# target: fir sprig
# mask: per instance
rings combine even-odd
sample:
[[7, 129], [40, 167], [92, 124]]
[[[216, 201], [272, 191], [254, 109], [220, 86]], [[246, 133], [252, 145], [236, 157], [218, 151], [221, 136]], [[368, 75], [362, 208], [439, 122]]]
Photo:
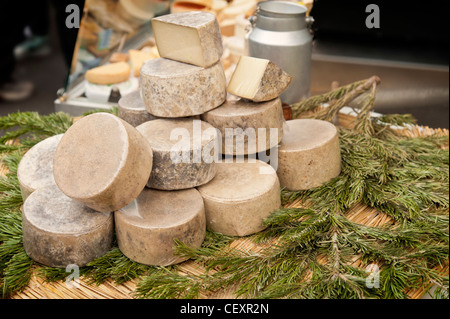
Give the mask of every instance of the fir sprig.
[[[448, 275], [444, 275], [432, 268], [448, 264], [448, 198], [449, 166], [448, 136], [404, 137], [388, 125], [413, 125], [416, 120], [409, 115], [388, 115], [374, 117], [371, 113], [380, 79], [373, 77], [306, 100], [291, 106], [295, 117], [300, 115], [332, 121], [344, 106], [352, 105], [357, 115], [352, 129], [339, 128], [342, 160], [342, 170], [340, 175], [322, 186], [310, 190], [293, 192], [281, 189], [282, 204], [300, 201], [308, 208], [281, 208], [265, 220], [266, 230], [250, 237], [257, 244], [270, 245], [259, 252], [231, 248], [230, 244], [235, 238], [208, 231], [202, 248], [194, 249], [176, 241], [175, 246], [177, 254], [190, 258], [204, 267], [206, 272], [200, 275], [186, 275], [178, 272], [178, 267], [154, 267], [141, 265], [126, 258], [116, 246], [109, 252], [79, 270], [89, 283], [100, 284], [111, 277], [117, 284], [140, 277], [135, 294], [136, 298], [197, 298], [227, 287], [236, 289], [235, 296], [261, 298], [406, 298], [407, 289], [428, 286], [430, 282], [438, 286], [434, 296], [448, 298]], [[23, 251], [20, 210], [21, 200], [16, 174], [17, 166], [23, 153], [43, 138], [65, 132], [73, 120], [66, 115], [56, 114], [45, 117], [32, 113], [16, 113], [0, 119], [0, 129], [7, 130], [0, 143], [3, 164], [9, 167], [9, 173], [0, 180], [0, 285], [5, 296], [24, 288], [28, 283], [34, 263]], [[346, 213], [356, 204], [365, 204], [390, 216], [393, 221], [377, 227], [369, 227], [350, 220]], [[63, 280], [68, 275], [63, 270], [40, 266], [39, 273], [47, 280]], [[378, 286], [374, 287], [367, 284], [370, 277], [366, 267], [377, 265], [380, 270], [377, 274]], [[20, 137], [20, 144], [5, 142]]]

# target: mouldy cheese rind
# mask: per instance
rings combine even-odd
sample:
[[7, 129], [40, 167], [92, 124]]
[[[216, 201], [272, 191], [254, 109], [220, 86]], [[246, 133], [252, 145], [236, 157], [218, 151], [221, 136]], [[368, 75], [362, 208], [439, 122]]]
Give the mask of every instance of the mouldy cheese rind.
[[136, 129], [145, 137], [152, 147], [153, 159], [153, 168], [147, 186], [151, 188], [163, 190], [174, 190], [190, 188], [198, 186], [207, 183], [215, 176], [216, 170], [215, 162], [218, 155], [215, 152], [217, 148], [216, 144], [218, 138], [216, 129], [207, 123], [203, 121], [192, 119], [157, 119], [139, 125]]
[[54, 158], [54, 176], [56, 184], [66, 196], [78, 201], [95, 210], [103, 212], [113, 211], [125, 206], [139, 195], [149, 178], [152, 166], [152, 150], [146, 139], [132, 126], [115, 115], [104, 113], [95, 113], [82, 118], [74, 123], [65, 133], [56, 150]]
[[305, 190], [317, 187], [339, 175], [341, 170], [341, 157], [337, 127], [326, 121], [311, 119], [297, 119], [295, 120], [286, 121], [287, 125], [284, 136], [278, 149], [278, 166], [277, 173], [280, 180], [281, 186], [293, 191], [300, 190]]
[[220, 61], [212, 66], [204, 68], [163, 58], [158, 58], [146, 62], [142, 67], [140, 73], [140, 85], [143, 100], [148, 112], [159, 117], [182, 117], [198, 115], [208, 111], [220, 105], [225, 101], [226, 95], [226, 80], [223, 65]]
[[217, 164], [217, 171], [216, 175], [212, 181], [197, 188], [204, 199], [207, 227], [210, 230], [231, 236], [244, 236], [256, 233], [264, 229], [263, 220], [268, 217], [281, 206], [280, 195], [280, 186], [278, 178], [275, 171], [270, 165], [258, 160], [248, 160], [242, 163], [238, 162], [236, 158], [232, 163], [221, 162]]
[[130, 124], [135, 127], [143, 123], [158, 118], [154, 116], [147, 111], [140, 95], [140, 90], [137, 90], [122, 97], [118, 102], [118, 117], [119, 117]]
[[24, 203], [22, 215], [23, 243], [27, 255], [34, 260], [50, 267], [64, 268], [71, 264], [81, 267], [106, 253], [111, 248], [114, 230], [113, 213], [103, 213], [95, 211], [78, 202], [71, 199], [63, 194], [56, 185], [50, 185], [39, 189], [32, 193]]
[[265, 151], [277, 145], [281, 140], [283, 136], [283, 125], [284, 121], [282, 104], [279, 98], [274, 99], [266, 102], [257, 103], [242, 99], [229, 99], [220, 106], [212, 110], [201, 115], [201, 119], [209, 123], [220, 130], [222, 138], [222, 153], [229, 155], [245, 155]]
[[37, 189], [49, 185], [55, 185], [53, 174], [53, 159], [57, 146], [63, 135], [64, 134], [59, 134], [45, 139], [35, 145], [26, 152], [19, 163], [17, 171], [17, 176], [19, 183], [23, 200], [25, 201], [28, 196]]
[[204, 206], [202, 198], [196, 189], [192, 189], [173, 191], [163, 191], [151, 189], [144, 189], [137, 199], [129, 205], [115, 212], [116, 235], [120, 250], [130, 259], [143, 264], [158, 266], [166, 266], [179, 263], [189, 258], [176, 256], [173, 249], [175, 244], [174, 239], [178, 240], [193, 248], [199, 248], [205, 238], [206, 230]]
[[195, 65], [202, 67], [208, 67], [217, 63], [220, 59], [223, 53], [222, 39], [218, 22], [214, 14], [206, 12], [194, 11], [190, 12], [186, 12], [170, 14], [154, 18], [151, 20], [156, 43], [160, 56], [174, 60]]

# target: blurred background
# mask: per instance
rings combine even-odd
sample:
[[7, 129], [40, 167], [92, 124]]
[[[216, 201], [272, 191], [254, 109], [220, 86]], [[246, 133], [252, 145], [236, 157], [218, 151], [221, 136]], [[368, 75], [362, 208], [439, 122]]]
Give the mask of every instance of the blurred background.
[[[215, 13], [218, 17], [228, 54], [223, 61], [233, 63], [238, 55], [245, 52], [237, 41], [237, 37], [246, 25], [246, 21], [256, 6], [257, 0], [98, 0], [77, 1], [73, 0], [39, 0], [4, 4], [0, 14], [2, 41], [0, 62], [0, 115], [18, 111], [36, 111], [42, 114], [53, 113], [60, 105], [81, 104], [96, 105], [97, 101], [87, 99], [83, 83], [83, 74], [88, 69], [121, 57], [115, 53], [128, 54], [130, 49], [140, 49], [157, 57], [151, 37], [150, 16], [186, 10], [203, 10]], [[334, 86], [343, 85], [375, 75], [383, 79], [377, 97], [375, 110], [381, 113], [412, 113], [418, 120], [419, 124], [434, 127], [449, 128], [448, 17], [444, 1], [378, 1], [350, 0], [346, 1], [326, 0], [306, 1], [302, 3], [308, 7], [309, 13], [314, 19], [311, 30], [314, 36], [311, 75], [311, 95], [327, 92]], [[65, 10], [68, 4], [75, 4], [81, 8], [81, 28], [66, 28], [66, 19], [70, 13]], [[380, 10], [380, 28], [367, 28], [365, 22], [368, 15], [365, 8], [372, 3], [377, 4]], [[133, 3], [147, 10], [133, 11], [128, 3]]]

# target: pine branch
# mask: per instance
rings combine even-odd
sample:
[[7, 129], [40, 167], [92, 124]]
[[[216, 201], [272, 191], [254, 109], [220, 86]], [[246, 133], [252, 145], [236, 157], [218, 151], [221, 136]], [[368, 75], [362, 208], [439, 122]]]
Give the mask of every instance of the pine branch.
[[[68, 114], [60, 112], [55, 113], [45, 116], [40, 115], [36, 112], [16, 112], [0, 118], [0, 130], [4, 130], [5, 134], [0, 139], [0, 143], [3, 144], [7, 141], [22, 137], [27, 134], [43, 139], [45, 137], [49, 137], [58, 134], [64, 133], [72, 124], [72, 119]], [[16, 128], [15, 131], [11, 129]]]

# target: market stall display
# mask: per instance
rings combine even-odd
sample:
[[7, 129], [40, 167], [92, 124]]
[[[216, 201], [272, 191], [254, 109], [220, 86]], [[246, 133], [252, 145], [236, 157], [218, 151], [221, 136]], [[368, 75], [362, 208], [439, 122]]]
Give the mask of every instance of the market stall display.
[[[25, 252], [35, 262], [63, 268], [66, 261], [90, 266], [86, 276], [114, 260], [116, 278], [134, 279], [151, 271], [151, 278], [135, 286], [138, 297], [195, 296], [303, 297], [318, 296], [329, 299], [337, 296], [368, 297], [378, 296], [361, 285], [353, 285], [365, 279], [364, 267], [383, 265], [388, 269], [406, 271], [441, 283], [440, 276], [427, 271], [442, 265], [445, 257], [441, 244], [445, 240], [440, 209], [448, 208], [448, 195], [439, 183], [448, 179], [448, 171], [442, 171], [443, 154], [437, 150], [446, 146], [437, 139], [409, 141], [391, 127], [393, 119], [376, 119], [371, 114], [375, 92], [380, 79], [376, 77], [335, 90], [331, 93], [288, 106], [296, 119], [300, 114], [307, 118], [284, 121], [280, 96], [290, 83], [290, 76], [269, 60], [241, 57], [236, 67], [229, 70], [228, 98], [224, 68], [220, 59], [209, 66], [203, 50], [193, 59], [206, 67], [190, 64], [173, 55], [143, 61], [138, 76], [141, 84], [129, 103], [144, 107], [150, 118], [135, 126], [134, 119], [102, 112], [81, 117], [66, 130], [55, 152], [53, 170], [57, 187], [36, 189], [26, 200], [23, 208]], [[227, 129], [276, 129], [276, 139], [270, 134], [257, 137], [267, 143], [264, 151], [275, 148], [277, 159], [269, 164], [250, 156], [239, 157], [234, 144], [230, 151], [217, 146]], [[365, 92], [368, 99], [347, 129], [338, 128], [343, 122], [330, 123], [346, 103]], [[88, 228], [86, 243], [97, 248], [90, 254], [79, 256], [78, 242], [72, 240], [70, 231], [60, 238], [58, 230], [44, 232], [49, 223], [60, 230]], [[430, 243], [436, 246], [424, 265], [416, 258], [404, 255], [405, 249], [391, 250], [392, 237], [398, 247], [407, 247], [414, 253]], [[89, 227], [103, 216], [115, 216], [115, 230], [107, 222], [102, 236], [106, 241], [99, 243]], [[412, 225], [420, 211], [421, 235], [411, 240], [407, 232], [416, 229], [400, 229], [388, 226], [406, 220]], [[52, 248], [57, 244], [32, 246], [30, 242], [51, 241], [55, 238], [62, 243], [56, 255], [49, 254], [41, 247]], [[65, 224], [55, 213], [55, 208], [81, 213]], [[432, 197], [426, 195], [427, 187], [419, 191], [418, 186], [424, 178], [435, 180]], [[417, 192], [401, 192], [398, 185], [407, 179]], [[110, 235], [115, 231], [118, 247], [111, 249]], [[387, 290], [376, 294], [401, 296], [403, 292]], [[221, 84], [213, 89], [206, 82], [206, 77]], [[174, 265], [184, 263], [175, 269], [145, 267]], [[279, 283], [286, 278], [292, 278], [292, 288]], [[422, 173], [430, 160], [437, 166]], [[208, 94], [217, 100], [204, 106]], [[214, 268], [213, 273], [206, 273], [200, 265]], [[85, 223], [86, 211], [96, 217]], [[347, 279], [336, 286], [334, 280], [340, 276]], [[173, 28], [185, 28], [184, 19]], [[118, 104], [128, 104], [126, 95]], [[51, 212], [44, 218], [37, 216], [43, 212]], [[66, 250], [74, 251], [76, 255], [64, 254]], [[58, 255], [69, 256], [59, 262]], [[242, 71], [249, 67], [251, 76]], [[201, 119], [183, 118], [193, 115]], [[221, 289], [234, 288], [230, 293]], [[50, 262], [41, 256], [51, 256]], [[175, 281], [183, 284], [170, 286]], [[394, 171], [402, 172], [396, 178]]]

